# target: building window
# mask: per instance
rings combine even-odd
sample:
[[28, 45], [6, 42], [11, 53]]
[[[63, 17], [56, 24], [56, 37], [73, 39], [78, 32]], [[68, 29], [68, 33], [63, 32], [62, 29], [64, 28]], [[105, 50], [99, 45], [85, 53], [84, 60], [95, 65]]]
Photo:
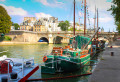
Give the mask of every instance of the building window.
[[36, 29], [36, 26], [35, 27]]
[[36, 29], [35, 30], [36, 32]]
[[39, 30], [40, 32], [40, 29]]
[[26, 26], [25, 29], [26, 31]]
[[40, 26], [39, 27], [40, 29]]

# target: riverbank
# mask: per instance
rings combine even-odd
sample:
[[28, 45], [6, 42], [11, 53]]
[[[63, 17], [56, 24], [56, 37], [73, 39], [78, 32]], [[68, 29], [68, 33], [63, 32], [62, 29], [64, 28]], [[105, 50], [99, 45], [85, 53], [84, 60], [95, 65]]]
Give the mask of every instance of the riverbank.
[[[120, 41], [116, 41], [112, 43], [112, 48], [108, 47], [109, 48], [105, 48], [107, 49], [103, 52], [102, 57], [100, 61], [92, 74], [89, 79], [88, 82], [119, 82], [120, 80], [120, 73], [119, 75], [120, 71]], [[114, 55], [112, 56], [111, 57], [111, 52], [114, 52]]]
[[46, 42], [18, 42], [6, 41], [2, 41], [4, 42], [0, 42], [0, 46], [11, 45], [29, 45], [32, 44], [30, 45], [35, 44], [49, 44]]

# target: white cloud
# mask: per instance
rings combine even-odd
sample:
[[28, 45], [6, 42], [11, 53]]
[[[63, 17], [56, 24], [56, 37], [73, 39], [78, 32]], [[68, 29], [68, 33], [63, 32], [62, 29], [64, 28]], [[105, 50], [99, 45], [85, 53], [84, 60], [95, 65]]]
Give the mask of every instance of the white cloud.
[[[100, 15], [98, 19], [100, 23], [108, 23], [113, 20], [114, 20], [112, 16], [108, 14], [102, 13], [101, 12], [101, 17]], [[90, 20], [93, 24], [94, 22], [94, 18], [90, 18]], [[97, 22], [97, 17], [96, 20]]]
[[7, 0], [0, 0], [1, 1], [3, 2]]
[[25, 9], [20, 8], [16, 8], [13, 6], [7, 6], [3, 4], [0, 4], [2, 6], [6, 9], [9, 15], [13, 15], [26, 16], [27, 15], [27, 11], [23, 10]]
[[42, 17], [46, 18], [53, 17], [51, 15], [43, 13], [35, 13], [35, 15], [37, 18], [41, 18]]
[[[48, 2], [48, 0], [35, 0], [36, 1], [41, 3], [46, 6], [55, 7], [62, 7], [64, 3], [60, 2], [56, 1], [58, 0], [53, 0], [52, 3]], [[50, 1], [52, 0], [49, 0]]]
[[99, 18], [99, 21], [102, 23], [107, 23], [111, 21], [112, 19], [112, 17], [106, 17], [102, 18]]
[[95, 11], [95, 4], [97, 9], [98, 8], [100, 11], [108, 10], [111, 6], [113, 4], [110, 2], [106, 2], [106, 0], [87, 0], [88, 6], [90, 11]]

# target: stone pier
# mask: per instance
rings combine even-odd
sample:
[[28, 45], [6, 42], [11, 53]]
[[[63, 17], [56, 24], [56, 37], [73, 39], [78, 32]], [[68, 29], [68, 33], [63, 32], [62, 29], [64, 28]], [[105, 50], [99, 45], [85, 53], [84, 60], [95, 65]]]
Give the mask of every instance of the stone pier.
[[[93, 73], [90, 77], [88, 81], [89, 82], [120, 82], [120, 40], [118, 40], [112, 43], [112, 48], [110, 48], [111, 45], [106, 48], [107, 49], [103, 52], [102, 57], [100, 61], [95, 69]], [[113, 52], [113, 55], [110, 53]]]

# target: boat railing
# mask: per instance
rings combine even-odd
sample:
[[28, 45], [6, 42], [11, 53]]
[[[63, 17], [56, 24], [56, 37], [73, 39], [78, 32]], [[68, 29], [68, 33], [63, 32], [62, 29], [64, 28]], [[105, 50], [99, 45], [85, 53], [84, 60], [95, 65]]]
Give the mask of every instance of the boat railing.
[[[50, 63], [54, 64], [54, 62], [58, 62], [62, 60], [69, 61], [73, 63], [77, 63], [76, 62], [70, 61], [70, 59], [69, 57], [69, 60], [65, 60], [66, 59], [57, 58], [59, 59], [51, 62], [40, 64], [40, 66], [47, 64], [52, 64]], [[75, 57], [71, 57], [71, 58], [75, 59]], [[52, 58], [53, 60], [55, 59], [53, 58]], [[54, 66], [55, 65], [51, 66], [54, 67]], [[79, 64], [79, 63], [78, 62], [78, 64]]]
[[[57, 61], [53, 61], [48, 63], [44, 63], [40, 64], [41, 66], [47, 64], [53, 63], [58, 61], [62, 61], [60, 60], [55, 60]], [[49, 58], [52, 59], [54, 58]]]
[[[13, 80], [12, 78], [11, 80], [10, 71], [9, 73], [10, 64], [12, 63], [8, 62], [8, 82]], [[16, 77], [18, 78], [14, 79], [15, 82], [16, 79], [16, 81], [20, 78]], [[21, 68], [20, 70], [17, 74], [23, 70]]]
[[26, 62], [31, 62], [33, 66], [34, 64], [34, 57], [25, 61]]
[[[18, 70], [17, 74], [19, 74], [21, 71], [22, 73], [21, 79], [22, 78], [24, 77], [24, 69], [26, 66], [25, 67], [26, 63], [27, 62], [31, 62], [31, 66], [30, 64], [31, 68], [33, 64], [34, 66], [34, 58], [28, 59], [26, 59], [22, 58], [22, 66], [21, 64], [20, 69], [16, 68], [18, 69], [11, 69], [14, 70]], [[7, 60], [8, 62], [8, 79], [9, 81], [12, 80], [10, 76], [9, 68], [11, 64], [11, 60], [13, 62], [13, 66], [14, 66], [14, 62], [10, 59], [4, 59]], [[19, 78], [15, 79], [18, 80], [18, 79]], [[8, 61], [8, 60], [9, 60], [10, 61]]]
[[26, 66], [26, 62], [28, 61], [32, 61], [33, 63], [32, 64], [34, 65], [34, 58], [27, 60], [26, 61], [23, 57], [22, 61], [23, 59], [22, 64], [22, 77], [24, 77], [24, 69]]

